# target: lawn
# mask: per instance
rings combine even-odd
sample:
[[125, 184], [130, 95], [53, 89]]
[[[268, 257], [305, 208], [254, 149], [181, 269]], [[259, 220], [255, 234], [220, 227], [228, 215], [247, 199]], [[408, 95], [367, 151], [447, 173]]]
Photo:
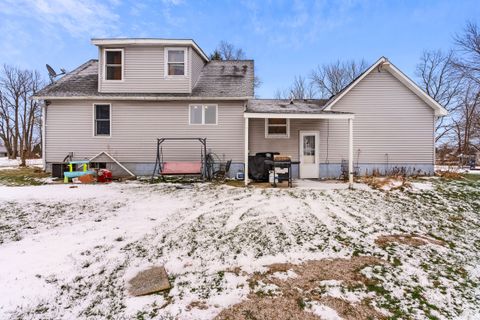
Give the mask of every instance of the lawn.
[[[358, 184], [355, 190], [345, 189], [343, 184], [309, 184], [291, 189], [246, 188], [226, 185], [125, 182], [108, 185], [82, 185], [0, 186], [0, 318], [27, 319], [89, 318], [176, 319], [359, 319], [383, 318], [412, 319], [474, 319], [480, 316], [480, 180], [474, 175], [461, 179], [431, 179], [412, 182], [410, 187], [385, 191]], [[131, 297], [128, 293], [128, 281], [140, 270], [164, 264], [173, 287], [170, 291], [143, 297]]]

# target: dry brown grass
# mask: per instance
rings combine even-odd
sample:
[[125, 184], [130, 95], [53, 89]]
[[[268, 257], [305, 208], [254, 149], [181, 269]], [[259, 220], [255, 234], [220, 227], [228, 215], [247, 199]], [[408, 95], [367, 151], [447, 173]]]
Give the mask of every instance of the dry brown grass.
[[196, 301], [192, 301], [186, 308], [187, 311], [189, 311], [193, 309], [197, 309], [204, 310], [208, 309], [208, 306], [206, 302], [205, 301], [201, 301], [195, 300]]
[[448, 217], [448, 221], [449, 220], [453, 222], [459, 222], [464, 220], [464, 217], [460, 215], [451, 215]]
[[452, 180], [464, 179], [463, 178], [462, 174], [456, 172], [447, 170], [445, 171], [439, 171], [435, 172], [435, 175], [445, 179]]
[[[364, 268], [371, 265], [385, 264], [384, 261], [373, 257], [360, 256], [350, 259], [326, 259], [310, 261], [297, 265], [288, 263], [274, 264], [268, 266], [268, 271], [262, 274], [256, 273], [249, 280], [251, 288], [255, 288], [259, 282], [268, 285], [274, 285], [279, 288], [274, 294], [268, 295], [254, 291], [249, 294], [248, 299], [221, 312], [216, 319], [246, 320], [257, 319], [320, 319], [316, 315], [305, 309], [307, 301], [315, 301], [325, 305], [337, 311], [339, 315], [345, 319], [384, 319], [383, 315], [374, 309], [367, 300], [357, 304], [353, 304], [348, 301], [321, 294], [318, 290], [321, 286], [321, 281], [328, 280], [337, 280], [348, 286], [352, 286], [365, 283], [368, 279], [359, 272]], [[276, 272], [284, 272], [292, 270], [297, 276], [284, 279], [271, 276]]]
[[372, 175], [368, 176], [361, 177], [359, 181], [364, 183], [368, 185], [373, 189], [384, 190], [388, 191], [391, 190], [404, 190], [411, 187], [411, 183], [407, 177], [402, 175], [386, 176], [381, 177]]
[[395, 235], [389, 235], [379, 236], [375, 241], [376, 244], [382, 247], [386, 247], [392, 243], [396, 243], [403, 244], [415, 247], [417, 247], [429, 244], [433, 244], [442, 246], [446, 245], [444, 241], [439, 240], [424, 236], [420, 235], [411, 234], [397, 234]]

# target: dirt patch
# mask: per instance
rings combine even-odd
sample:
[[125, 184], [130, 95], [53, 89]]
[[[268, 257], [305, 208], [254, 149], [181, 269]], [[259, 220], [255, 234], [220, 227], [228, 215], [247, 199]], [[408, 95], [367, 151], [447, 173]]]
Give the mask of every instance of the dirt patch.
[[464, 220], [464, 217], [460, 215], [451, 215], [448, 217], [448, 221], [449, 220], [453, 222], [459, 222]]
[[443, 241], [439, 240], [420, 235], [400, 234], [395, 235], [389, 235], [379, 236], [376, 240], [375, 238], [375, 243], [381, 247], [385, 247], [393, 243], [403, 244], [415, 247], [423, 246], [429, 244], [433, 244], [443, 246], [447, 244]]
[[[333, 309], [342, 317], [346, 319], [384, 319], [383, 315], [374, 309], [367, 299], [355, 304], [348, 301], [323, 294], [320, 289], [322, 280], [334, 280], [341, 281], [342, 285], [349, 286], [361, 285], [368, 280], [360, 271], [367, 266], [384, 264], [384, 261], [373, 257], [359, 256], [351, 259], [326, 259], [310, 261], [297, 265], [288, 263], [274, 264], [268, 266], [268, 271], [262, 274], [256, 273], [250, 278], [249, 284], [252, 291], [249, 295], [248, 299], [221, 312], [216, 319], [246, 320], [257, 319], [321, 319], [309, 310], [306, 303], [316, 301]], [[276, 273], [282, 272], [293, 271], [295, 277], [275, 277]], [[265, 286], [276, 289], [274, 291], [265, 293], [262, 289], [258, 290], [259, 286]]]
[[186, 307], [187, 311], [189, 311], [193, 309], [197, 309], [204, 310], [208, 309], [208, 306], [206, 302], [205, 301], [201, 301], [195, 300], [197, 301], [193, 301]]
[[[298, 265], [286, 263], [282, 264], [273, 264], [268, 266], [269, 270], [265, 274], [252, 276], [252, 280], [261, 280], [266, 283], [271, 283], [280, 286], [286, 283], [292, 286], [299, 287], [305, 290], [310, 290], [314, 288], [316, 283], [326, 280], [335, 280], [342, 281], [347, 284], [363, 283], [366, 279], [359, 271], [367, 266], [372, 265], [383, 264], [383, 261], [374, 257], [364, 256], [358, 256], [351, 259], [327, 259], [308, 261], [302, 264]], [[291, 270], [299, 276], [283, 280], [278, 278], [270, 277], [264, 281], [263, 278], [266, 275], [270, 275], [276, 272], [284, 272]]]
[[346, 320], [369, 319], [385, 319], [386, 317], [377, 311], [370, 305], [370, 301], [365, 300], [360, 303], [356, 304], [352, 304], [345, 300], [339, 298], [331, 297], [323, 297], [318, 300], [321, 304], [325, 305], [337, 311], [338, 315]]
[[293, 299], [282, 297], [264, 297], [262, 298], [254, 296], [249, 299], [241, 303], [235, 305], [221, 312], [215, 319], [222, 320], [260, 320], [283, 319], [302, 320], [300, 319], [311, 320], [318, 320], [320, 318], [312, 313], [303, 309], [305, 305]]

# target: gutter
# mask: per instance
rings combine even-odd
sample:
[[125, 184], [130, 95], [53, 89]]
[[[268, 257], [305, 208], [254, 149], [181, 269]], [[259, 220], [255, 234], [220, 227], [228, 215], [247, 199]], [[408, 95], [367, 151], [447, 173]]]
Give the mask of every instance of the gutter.
[[158, 97], [136, 96], [68, 96], [64, 97], [58, 96], [33, 96], [29, 99], [36, 100], [117, 100], [124, 101], [128, 100], [149, 101], [186, 101], [184, 100], [193, 101], [211, 100], [218, 101], [240, 101], [253, 99], [253, 96], [235, 97], [193, 97], [189, 96], [183, 97]]

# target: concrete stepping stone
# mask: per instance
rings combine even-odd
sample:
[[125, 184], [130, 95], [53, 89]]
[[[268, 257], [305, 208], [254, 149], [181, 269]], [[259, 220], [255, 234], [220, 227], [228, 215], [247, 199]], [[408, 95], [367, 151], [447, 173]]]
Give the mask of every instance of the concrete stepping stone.
[[129, 289], [129, 293], [134, 296], [139, 296], [146, 295], [169, 289], [171, 288], [166, 271], [164, 266], [156, 266], [140, 272], [134, 277], [129, 281], [130, 286]]

